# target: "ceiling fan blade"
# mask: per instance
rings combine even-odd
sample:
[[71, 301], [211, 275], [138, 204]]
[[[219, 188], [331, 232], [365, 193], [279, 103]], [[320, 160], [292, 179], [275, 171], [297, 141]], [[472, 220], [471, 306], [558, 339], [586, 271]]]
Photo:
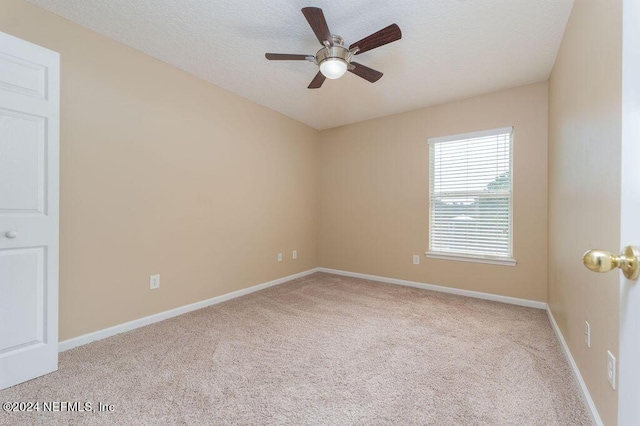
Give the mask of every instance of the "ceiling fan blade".
[[370, 35], [359, 41], [352, 44], [349, 48], [350, 50], [358, 46], [359, 50], [356, 54], [359, 54], [398, 40], [402, 37], [400, 28], [396, 24], [392, 24]]
[[349, 69], [349, 71], [362, 78], [372, 83], [378, 81], [383, 75], [383, 73], [370, 68], [355, 62], [351, 62], [351, 65], [355, 65], [353, 69]]
[[321, 72], [318, 72], [308, 87], [310, 89], [316, 89], [321, 87], [324, 82], [326, 78]]
[[290, 54], [265, 53], [265, 57], [269, 60], [311, 60], [311, 62], [314, 58], [314, 55]]
[[306, 7], [302, 8], [302, 12], [307, 20], [312, 29], [319, 41], [321, 45], [325, 46], [325, 41], [329, 43], [330, 46], [333, 46], [333, 39], [330, 32], [325, 18], [322, 9], [315, 7]]

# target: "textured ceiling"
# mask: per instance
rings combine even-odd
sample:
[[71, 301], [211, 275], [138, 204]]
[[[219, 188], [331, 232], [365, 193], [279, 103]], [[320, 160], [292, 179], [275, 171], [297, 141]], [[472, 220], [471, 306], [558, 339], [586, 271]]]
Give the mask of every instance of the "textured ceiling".
[[[240, 1], [222, 0], [27, 0], [33, 3], [244, 97], [319, 129], [324, 129], [511, 87], [546, 80], [552, 68], [574, 0], [384, 0], [314, 1], [284, 0]], [[403, 33], [402, 40], [359, 55], [356, 61], [385, 73], [382, 79], [372, 84], [350, 73], [338, 80], [328, 80], [318, 91], [306, 88], [317, 72], [316, 65], [305, 61], [267, 61], [264, 56], [265, 52], [314, 54], [321, 47], [300, 10], [304, 6], [321, 6], [333, 34], [341, 35], [348, 45], [392, 23], [398, 23]]]

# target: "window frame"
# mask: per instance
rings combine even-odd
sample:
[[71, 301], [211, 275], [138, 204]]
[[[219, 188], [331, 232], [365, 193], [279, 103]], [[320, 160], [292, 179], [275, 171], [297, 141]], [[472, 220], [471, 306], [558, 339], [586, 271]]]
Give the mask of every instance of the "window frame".
[[[514, 266], [518, 263], [514, 257], [513, 248], [514, 232], [513, 221], [514, 211], [513, 207], [514, 187], [513, 159], [514, 149], [514, 126], [505, 127], [485, 130], [432, 138], [427, 139], [429, 155], [428, 162], [429, 189], [428, 196], [429, 209], [428, 224], [428, 248], [425, 254], [428, 258], [481, 263], [497, 265]], [[456, 252], [438, 251], [432, 250], [432, 234], [434, 207], [432, 202], [434, 186], [434, 170], [432, 170], [434, 148], [434, 144], [499, 135], [506, 133], [510, 134], [509, 143], [509, 165], [510, 185], [508, 197], [509, 201], [509, 236], [508, 255], [504, 256], [492, 255], [470, 254]]]

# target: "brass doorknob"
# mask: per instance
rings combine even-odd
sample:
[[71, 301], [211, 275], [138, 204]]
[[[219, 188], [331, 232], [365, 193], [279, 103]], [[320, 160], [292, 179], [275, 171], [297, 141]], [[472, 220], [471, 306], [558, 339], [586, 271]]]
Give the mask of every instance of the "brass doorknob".
[[590, 270], [596, 272], [606, 272], [616, 268], [621, 268], [626, 278], [634, 280], [638, 278], [640, 271], [638, 259], [640, 256], [640, 250], [632, 246], [627, 246], [619, 256], [604, 250], [588, 250], [583, 256], [583, 264]]

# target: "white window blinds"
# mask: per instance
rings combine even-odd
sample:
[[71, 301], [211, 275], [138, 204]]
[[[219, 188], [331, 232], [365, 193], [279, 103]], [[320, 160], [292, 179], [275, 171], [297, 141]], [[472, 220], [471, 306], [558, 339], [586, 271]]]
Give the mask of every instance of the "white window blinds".
[[481, 258], [512, 258], [512, 141], [513, 127], [433, 139], [429, 139], [430, 169], [430, 218], [429, 253], [438, 253]]

